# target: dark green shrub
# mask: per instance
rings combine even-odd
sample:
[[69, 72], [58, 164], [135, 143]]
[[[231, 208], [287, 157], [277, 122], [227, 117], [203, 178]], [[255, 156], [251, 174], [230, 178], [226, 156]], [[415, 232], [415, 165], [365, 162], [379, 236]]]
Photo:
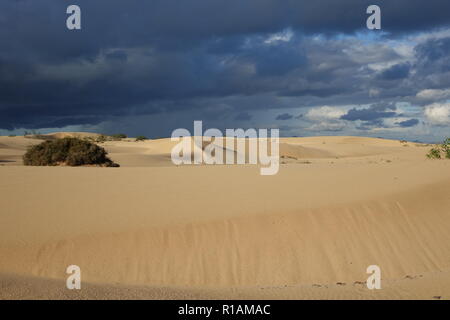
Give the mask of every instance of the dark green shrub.
[[442, 143], [441, 148], [444, 154], [447, 159], [450, 159], [450, 138], [446, 138], [448, 139], [444, 140], [443, 145]]
[[76, 138], [66, 137], [68, 138], [59, 139], [52, 141], [44, 141], [43, 143], [36, 145], [30, 147], [23, 157], [24, 165], [37, 166], [47, 166], [66, 165], [71, 166], [94, 165], [113, 167], [118, 167], [119, 165], [114, 163], [107, 156], [105, 149], [91, 142]]
[[107, 136], [103, 135], [99, 135], [95, 140], [95, 142], [99, 143], [103, 143], [107, 141], [107, 139], [108, 141]]
[[441, 153], [443, 153], [445, 158], [450, 159], [450, 138], [446, 138], [443, 143], [437, 147], [431, 149], [427, 155], [428, 158], [433, 159], [441, 159], [442, 157]]
[[450, 149], [447, 149], [445, 152], [445, 157], [448, 159], [450, 159]]
[[143, 136], [139, 136], [135, 138], [137, 139], [134, 141], [142, 141], [147, 140], [147, 137]]
[[117, 134], [111, 135], [111, 138], [114, 140], [119, 140], [127, 138], [127, 135], [122, 133], [121, 134]]
[[441, 153], [439, 148], [432, 148], [427, 155], [428, 158], [433, 159], [441, 159]]

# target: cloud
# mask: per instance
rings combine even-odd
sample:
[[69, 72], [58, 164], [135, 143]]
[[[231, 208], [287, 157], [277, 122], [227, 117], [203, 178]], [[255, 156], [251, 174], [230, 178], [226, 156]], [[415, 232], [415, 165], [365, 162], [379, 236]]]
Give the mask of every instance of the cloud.
[[345, 114], [346, 111], [340, 107], [326, 106], [322, 106], [309, 109], [302, 118], [311, 123], [313, 123], [306, 129], [313, 131], [318, 131], [333, 132], [342, 131], [345, 127], [345, 123], [339, 119], [340, 117]]
[[397, 116], [397, 113], [393, 111], [386, 111], [389, 110], [396, 110], [395, 105], [391, 104], [374, 104], [367, 108], [358, 109], [354, 108], [350, 109], [347, 113], [339, 117], [344, 120], [353, 121], [359, 120], [364, 121], [368, 121], [368, 122], [384, 118], [388, 118]]
[[293, 118], [294, 116], [288, 113], [284, 113], [279, 115], [276, 117], [276, 120], [289, 120]]
[[420, 99], [426, 100], [439, 101], [444, 100], [450, 98], [450, 89], [426, 89], [419, 92], [418, 92], [416, 96]]
[[308, 110], [308, 112], [303, 116], [307, 119], [311, 121], [315, 121], [332, 120], [340, 119], [345, 113], [345, 111], [340, 109], [336, 107], [324, 106], [320, 107], [318, 107]]
[[384, 71], [380, 74], [381, 79], [390, 80], [397, 80], [407, 78], [409, 74], [410, 70], [411, 67], [409, 63], [404, 63], [400, 64], [397, 64]]
[[331, 121], [325, 122], [327, 121], [321, 121], [323, 122], [316, 123], [309, 127], [308, 130], [315, 131], [327, 131], [334, 132], [341, 131], [345, 128], [345, 124], [342, 123], [337, 121]]
[[419, 122], [419, 120], [417, 119], [411, 119], [407, 120], [394, 123], [400, 126], [400, 127], [404, 127], [404, 128], [416, 126]]
[[[438, 90], [447, 90], [450, 86], [450, 37], [441, 38], [430, 38], [418, 44], [414, 49], [415, 54], [414, 75], [411, 79], [418, 87], [417, 92], [431, 88]], [[433, 93], [439, 93], [437, 90]], [[425, 91], [425, 96], [428, 96]]]
[[[193, 0], [182, 2], [174, 0], [130, 1], [108, 0], [73, 0], [82, 8], [82, 30], [76, 33], [65, 29], [66, 3], [50, 0], [0, 1], [0, 21], [5, 27], [0, 29], [0, 129], [63, 127], [69, 125], [93, 125], [103, 129], [105, 121], [113, 128], [125, 119], [158, 118], [158, 130], [164, 133], [172, 130], [163, 127], [183, 124], [194, 115], [217, 121], [251, 121], [258, 125], [267, 120], [257, 115], [270, 109], [277, 114], [300, 105], [306, 110], [297, 125], [312, 126], [318, 130], [345, 130], [355, 125], [368, 126], [382, 125], [386, 118], [393, 119], [397, 109], [366, 107], [350, 108], [341, 106], [372, 105], [380, 101], [393, 104], [404, 101], [422, 106], [439, 100], [423, 99], [428, 95], [443, 100], [450, 85], [450, 2], [438, 0], [419, 1], [413, 0], [380, 1], [383, 33], [366, 32], [365, 27], [366, 7], [373, 2], [366, 0], [318, 0], [314, 1], [266, 0], [231, 1], [219, 0]], [[130, 119], [130, 125], [122, 131], [137, 131], [142, 134], [155, 130], [141, 122], [138, 129]], [[423, 118], [407, 114], [407, 118]], [[164, 121], [164, 116], [174, 121]]]
[[435, 103], [425, 107], [425, 109], [424, 114], [429, 123], [433, 125], [440, 126], [445, 126], [450, 125], [450, 103]]
[[245, 112], [244, 112], [237, 114], [234, 118], [235, 120], [240, 121], [248, 121], [252, 119], [252, 117], [249, 113]]

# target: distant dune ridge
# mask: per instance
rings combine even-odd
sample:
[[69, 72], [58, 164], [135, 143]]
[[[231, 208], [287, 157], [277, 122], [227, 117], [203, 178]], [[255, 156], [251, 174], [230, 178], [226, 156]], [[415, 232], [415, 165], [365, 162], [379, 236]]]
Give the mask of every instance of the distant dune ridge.
[[[188, 299], [206, 298], [345, 299], [357, 298], [368, 299], [450, 299], [450, 160], [427, 160], [428, 148], [416, 143], [371, 138], [349, 137], [280, 138], [280, 170], [276, 176], [260, 176], [258, 165], [208, 165], [174, 166], [169, 155], [175, 143], [168, 139], [136, 141], [129, 139], [101, 143], [113, 161], [120, 164], [122, 168], [72, 167], [24, 167], [21, 158], [27, 147], [42, 141], [23, 137], [0, 137], [0, 298], [95, 299], [99, 298]], [[80, 266], [82, 273], [82, 291], [70, 291], [65, 288], [66, 267], [72, 264]], [[382, 290], [368, 290], [365, 284], [368, 265], [379, 265], [382, 272]], [[52, 136], [59, 138], [70, 136], [86, 137], [95, 134], [79, 133], [59, 133]], [[234, 155], [238, 150], [227, 147], [226, 151]]]

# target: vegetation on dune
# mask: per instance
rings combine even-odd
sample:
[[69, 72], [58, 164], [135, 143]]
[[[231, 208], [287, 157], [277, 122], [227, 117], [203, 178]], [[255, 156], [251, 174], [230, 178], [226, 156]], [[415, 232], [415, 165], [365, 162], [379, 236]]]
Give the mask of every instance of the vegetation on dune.
[[40, 132], [33, 130], [31, 131], [26, 131], [24, 132], [24, 136], [25, 138], [43, 140], [54, 140], [55, 138], [51, 136], [43, 134], [40, 133]]
[[447, 159], [450, 159], [450, 138], [447, 138], [444, 142], [441, 147], [444, 154]]
[[105, 149], [91, 142], [77, 138], [66, 137], [68, 138], [57, 139], [52, 141], [45, 141], [37, 145], [29, 147], [23, 158], [24, 165], [33, 166], [54, 166], [61, 165], [74, 166], [93, 165], [111, 167], [118, 167], [119, 165], [114, 163], [112, 160], [107, 157], [107, 153]]
[[24, 137], [26, 138], [42, 140], [51, 141], [57, 139], [57, 138], [52, 136], [39, 134], [35, 134], [37, 135], [29, 135]]
[[83, 137], [84, 140], [93, 142], [98, 143], [103, 143], [109, 141], [120, 141], [123, 139], [127, 138], [127, 135], [123, 134], [116, 134], [110, 135], [100, 134], [102, 135], [94, 136]]
[[448, 159], [450, 159], [450, 138], [446, 138], [443, 143], [431, 149], [427, 155], [428, 158], [433, 159], [440, 159], [444, 157]]
[[108, 137], [107, 136], [102, 134], [103, 135], [98, 136], [94, 141], [98, 143], [103, 143], [107, 141], [108, 141]]
[[127, 138], [127, 135], [122, 133], [118, 134], [114, 134], [110, 136], [113, 140], [117, 141], [121, 141], [119, 140], [123, 139]]
[[137, 136], [135, 141], [143, 141], [147, 140], [147, 137], [143, 136]]
[[24, 131], [24, 135], [25, 137], [28, 136], [32, 136], [40, 134], [39, 132], [35, 130], [30, 130], [32, 131]]
[[428, 158], [433, 159], [441, 159], [441, 153], [439, 148], [432, 148], [427, 155]]

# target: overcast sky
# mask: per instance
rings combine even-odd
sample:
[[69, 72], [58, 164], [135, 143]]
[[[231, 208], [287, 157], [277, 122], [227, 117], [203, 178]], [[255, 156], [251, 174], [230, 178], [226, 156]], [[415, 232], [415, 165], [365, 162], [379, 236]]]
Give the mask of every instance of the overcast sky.
[[[193, 120], [204, 120], [204, 128], [279, 128], [282, 136], [355, 135], [438, 142], [450, 134], [450, 0], [397, 0], [393, 1], [333, 0], [87, 0], [60, 1], [52, 0], [2, 0], [0, 6], [0, 134], [21, 133], [33, 129], [42, 132], [69, 130], [168, 137], [174, 129], [182, 127], [192, 130]], [[71, 31], [66, 28], [66, 9], [69, 4], [78, 4], [82, 11], [82, 30]], [[380, 5], [382, 12], [382, 30], [367, 30], [366, 25], [366, 9], [371, 4]]]

